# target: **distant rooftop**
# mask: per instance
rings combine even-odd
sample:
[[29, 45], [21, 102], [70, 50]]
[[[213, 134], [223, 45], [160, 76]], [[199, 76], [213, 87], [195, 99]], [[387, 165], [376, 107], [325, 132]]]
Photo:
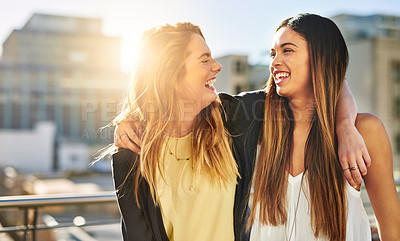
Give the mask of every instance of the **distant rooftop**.
[[363, 15], [344, 14], [340, 14], [332, 17], [334, 19], [352, 21], [356, 21], [364, 23], [373, 23], [376, 25], [384, 24], [387, 25], [397, 25], [398, 29], [399, 28], [400, 24], [400, 16], [383, 14]]
[[94, 34], [96, 35], [101, 34], [102, 19], [98, 18], [89, 18], [69, 16], [64, 16], [34, 13], [22, 29], [26, 31], [43, 32], [68, 33], [75, 33]]
[[383, 37], [400, 39], [400, 16], [391, 15], [383, 14], [377, 14], [362, 16], [358, 15], [346, 14], [339, 14], [331, 18], [339, 27], [343, 34], [347, 40], [353, 40], [369, 38]]

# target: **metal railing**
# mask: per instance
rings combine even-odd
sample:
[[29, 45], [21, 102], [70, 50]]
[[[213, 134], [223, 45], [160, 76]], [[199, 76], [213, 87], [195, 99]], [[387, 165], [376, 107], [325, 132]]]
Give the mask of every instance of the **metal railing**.
[[[116, 196], [114, 191], [107, 192], [88, 193], [84, 194], [80, 193], [56, 194], [40, 195], [32, 195], [10, 196], [0, 197], [0, 211], [12, 208], [23, 210], [24, 216], [24, 224], [19, 226], [4, 227], [0, 227], [0, 233], [5, 233], [23, 231], [24, 233], [23, 240], [28, 241], [28, 232], [32, 232], [31, 236], [33, 241], [36, 241], [37, 230], [60, 228], [78, 226], [80, 227], [85, 226], [112, 224], [119, 222], [119, 219], [104, 220], [86, 221], [84, 223], [78, 224], [73, 222], [63, 223], [54, 222], [50, 225], [44, 224], [38, 224], [39, 208], [53, 206], [59, 206], [74, 205], [116, 203]], [[33, 209], [33, 219], [30, 225], [29, 223], [29, 211]]]
[[[0, 233], [20, 232], [23, 231], [24, 235], [23, 240], [28, 241], [28, 232], [32, 232], [31, 236], [33, 241], [36, 241], [36, 236], [37, 230], [71, 227], [76, 227], [112, 224], [118, 223], [120, 219], [104, 220], [86, 221], [82, 224], [78, 224], [73, 222], [63, 223], [53, 222], [50, 224], [38, 224], [39, 208], [54, 206], [58, 206], [75, 205], [116, 203], [116, 196], [114, 191], [104, 192], [88, 193], [84, 194], [80, 193], [56, 194], [42, 195], [32, 195], [10, 196], [0, 197], [0, 211], [11, 208], [23, 210], [24, 214], [24, 224], [19, 226], [5, 227], [0, 227]], [[30, 225], [28, 215], [31, 209], [33, 212], [33, 220]], [[397, 190], [400, 198], [400, 183], [397, 179], [396, 184]], [[366, 207], [370, 206], [370, 203], [364, 203], [365, 208]], [[362, 186], [363, 190], [366, 187]]]

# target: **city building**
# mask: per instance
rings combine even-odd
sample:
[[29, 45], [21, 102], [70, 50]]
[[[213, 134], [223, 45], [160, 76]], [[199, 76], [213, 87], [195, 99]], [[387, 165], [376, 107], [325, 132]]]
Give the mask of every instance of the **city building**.
[[94, 144], [103, 144], [112, 142], [112, 134], [99, 132], [99, 128], [109, 123], [115, 115], [117, 106], [122, 95], [122, 90], [125, 83], [125, 78], [121, 70], [121, 38], [105, 36], [101, 33], [102, 19], [60, 16], [43, 14], [34, 14], [21, 29], [13, 30], [3, 44], [3, 54], [0, 60], [0, 129], [30, 129], [39, 121], [54, 121], [56, 125], [56, 141], [64, 140]]
[[359, 112], [370, 112], [379, 116], [382, 120], [385, 126], [391, 142], [392, 146], [394, 161], [394, 168], [399, 170], [400, 166], [400, 16], [394, 16], [378, 14], [367, 16], [361, 16], [345, 14], [341, 14], [331, 18], [338, 25], [346, 41], [348, 47], [350, 60], [346, 78], [356, 99]]

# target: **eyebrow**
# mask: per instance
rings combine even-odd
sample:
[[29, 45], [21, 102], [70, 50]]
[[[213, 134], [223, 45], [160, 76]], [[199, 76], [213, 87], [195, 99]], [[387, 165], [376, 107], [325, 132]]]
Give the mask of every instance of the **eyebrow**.
[[291, 45], [297, 47], [298, 47], [298, 46], [290, 42], [286, 42], [288, 43], [284, 43], [280, 45], [281, 48], [286, 47], [284, 46]]
[[[294, 46], [298, 48], [298, 46], [293, 43], [289, 42], [285, 43], [284, 43], [280, 45], [280, 48], [283, 48], [288, 45]], [[271, 50], [274, 50], [274, 48], [271, 48]]]
[[198, 58], [200, 59], [204, 57], [210, 57], [210, 53], [204, 53]]

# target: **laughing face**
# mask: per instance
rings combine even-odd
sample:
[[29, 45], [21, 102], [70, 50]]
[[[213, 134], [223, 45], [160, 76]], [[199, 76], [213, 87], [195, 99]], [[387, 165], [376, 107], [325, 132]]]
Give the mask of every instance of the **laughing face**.
[[221, 65], [212, 58], [210, 50], [202, 37], [197, 34], [193, 34], [190, 42], [188, 46], [188, 49], [190, 53], [185, 63], [185, 73], [178, 90], [180, 100], [187, 106], [192, 106], [200, 111], [211, 103], [217, 98], [217, 94], [213, 85], [216, 81], [216, 75], [221, 69]]
[[308, 45], [307, 41], [297, 32], [287, 27], [283, 27], [275, 33], [271, 50], [271, 59], [270, 70], [275, 82], [277, 93], [282, 96], [292, 99], [302, 98], [309, 99], [313, 98], [313, 92], [310, 71], [310, 65]]

